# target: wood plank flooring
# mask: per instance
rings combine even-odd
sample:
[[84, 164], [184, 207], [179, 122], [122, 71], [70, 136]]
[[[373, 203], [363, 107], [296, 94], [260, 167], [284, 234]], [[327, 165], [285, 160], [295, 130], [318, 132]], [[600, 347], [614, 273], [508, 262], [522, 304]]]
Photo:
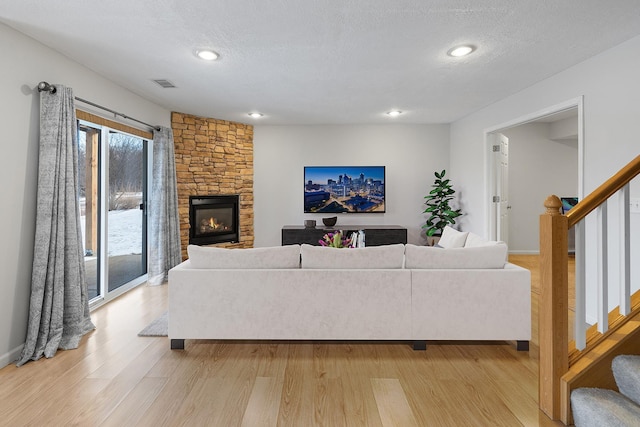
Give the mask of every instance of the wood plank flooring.
[[138, 337], [137, 333], [166, 309], [168, 286], [141, 286], [95, 311], [91, 317], [98, 328], [83, 339], [79, 349], [59, 352], [54, 358], [31, 362], [20, 368], [11, 365], [0, 370], [0, 426], [7, 426], [208, 426], [549, 426], [562, 425], [548, 419], [538, 408], [537, 294], [532, 292], [533, 302], [532, 315], [534, 334], [530, 352], [517, 352], [513, 343], [497, 342], [430, 342], [426, 351], [413, 351], [409, 342], [312, 342], [186, 341], [184, 351], [171, 351], [166, 337]]

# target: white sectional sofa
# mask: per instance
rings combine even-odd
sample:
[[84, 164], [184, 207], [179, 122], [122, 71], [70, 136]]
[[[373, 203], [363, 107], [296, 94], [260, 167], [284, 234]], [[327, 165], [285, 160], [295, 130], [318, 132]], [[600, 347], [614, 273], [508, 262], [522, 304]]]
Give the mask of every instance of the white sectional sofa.
[[420, 347], [428, 340], [512, 340], [518, 342], [518, 349], [527, 350], [530, 337], [530, 274], [528, 270], [505, 262], [507, 251], [505, 243], [476, 240], [476, 244], [458, 248], [436, 248], [402, 244], [350, 249], [339, 249], [305, 245], [244, 249], [188, 246], [189, 259], [169, 271], [169, 336], [172, 348], [184, 348], [184, 339], [315, 340], [412, 340]]

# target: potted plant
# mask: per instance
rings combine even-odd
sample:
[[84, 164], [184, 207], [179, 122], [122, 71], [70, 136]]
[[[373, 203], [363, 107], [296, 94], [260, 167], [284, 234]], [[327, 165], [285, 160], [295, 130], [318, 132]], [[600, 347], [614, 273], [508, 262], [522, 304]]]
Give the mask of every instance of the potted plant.
[[453, 189], [449, 179], [445, 179], [446, 169], [439, 173], [433, 172], [436, 178], [432, 186], [433, 188], [425, 198], [425, 203], [427, 207], [423, 213], [431, 214], [426, 222], [422, 227], [425, 231], [427, 237], [440, 236], [445, 226], [456, 224], [455, 218], [462, 216], [461, 209], [452, 209], [449, 204], [454, 197], [455, 190]]

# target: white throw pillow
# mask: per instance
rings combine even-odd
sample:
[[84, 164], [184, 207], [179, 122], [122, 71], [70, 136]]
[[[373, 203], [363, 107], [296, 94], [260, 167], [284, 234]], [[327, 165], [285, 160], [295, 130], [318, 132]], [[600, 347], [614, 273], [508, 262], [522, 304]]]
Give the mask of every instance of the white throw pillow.
[[474, 233], [470, 232], [469, 232], [466, 240], [464, 246], [465, 248], [470, 247], [477, 247], [489, 245], [497, 243], [498, 242], [492, 241], [488, 241], [482, 237]]
[[399, 269], [403, 268], [404, 255], [404, 244], [397, 244], [378, 246], [372, 246], [361, 248], [334, 248], [304, 244], [301, 246], [302, 264], [302, 269]]
[[460, 248], [464, 247], [467, 238], [468, 232], [461, 232], [454, 229], [448, 226], [445, 226], [440, 239], [437, 244], [443, 248]]
[[287, 269], [300, 267], [300, 245], [293, 245], [259, 248], [234, 249], [214, 247], [205, 247], [194, 245], [189, 245], [187, 249], [191, 267], [197, 269]]
[[495, 244], [476, 247], [443, 249], [425, 246], [419, 246], [407, 244], [405, 250], [405, 268], [410, 269], [503, 269], [506, 262], [507, 250], [507, 245], [503, 242], [498, 242]]

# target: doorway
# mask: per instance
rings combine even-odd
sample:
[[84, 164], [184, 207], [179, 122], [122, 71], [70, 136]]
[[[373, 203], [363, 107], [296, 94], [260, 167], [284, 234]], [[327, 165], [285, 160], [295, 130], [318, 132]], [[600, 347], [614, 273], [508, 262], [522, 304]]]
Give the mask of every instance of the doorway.
[[[581, 97], [485, 130], [486, 168], [486, 203], [487, 215], [486, 234], [490, 239], [507, 241], [511, 253], [537, 253], [539, 249], [538, 222], [539, 215], [544, 211], [543, 200], [550, 194], [556, 194], [561, 197], [582, 197], [583, 182], [582, 178], [583, 164], [583, 118], [582, 97]], [[503, 153], [502, 140], [505, 136], [509, 141], [510, 149]], [[530, 140], [529, 147], [518, 143], [525, 139]], [[502, 174], [508, 171], [507, 180]]]
[[147, 140], [140, 137], [89, 122], [79, 121], [78, 128], [79, 154], [79, 169], [81, 220], [84, 246], [86, 279], [89, 299], [92, 306], [109, 300], [143, 281], [147, 272], [146, 211], [147, 185]]

